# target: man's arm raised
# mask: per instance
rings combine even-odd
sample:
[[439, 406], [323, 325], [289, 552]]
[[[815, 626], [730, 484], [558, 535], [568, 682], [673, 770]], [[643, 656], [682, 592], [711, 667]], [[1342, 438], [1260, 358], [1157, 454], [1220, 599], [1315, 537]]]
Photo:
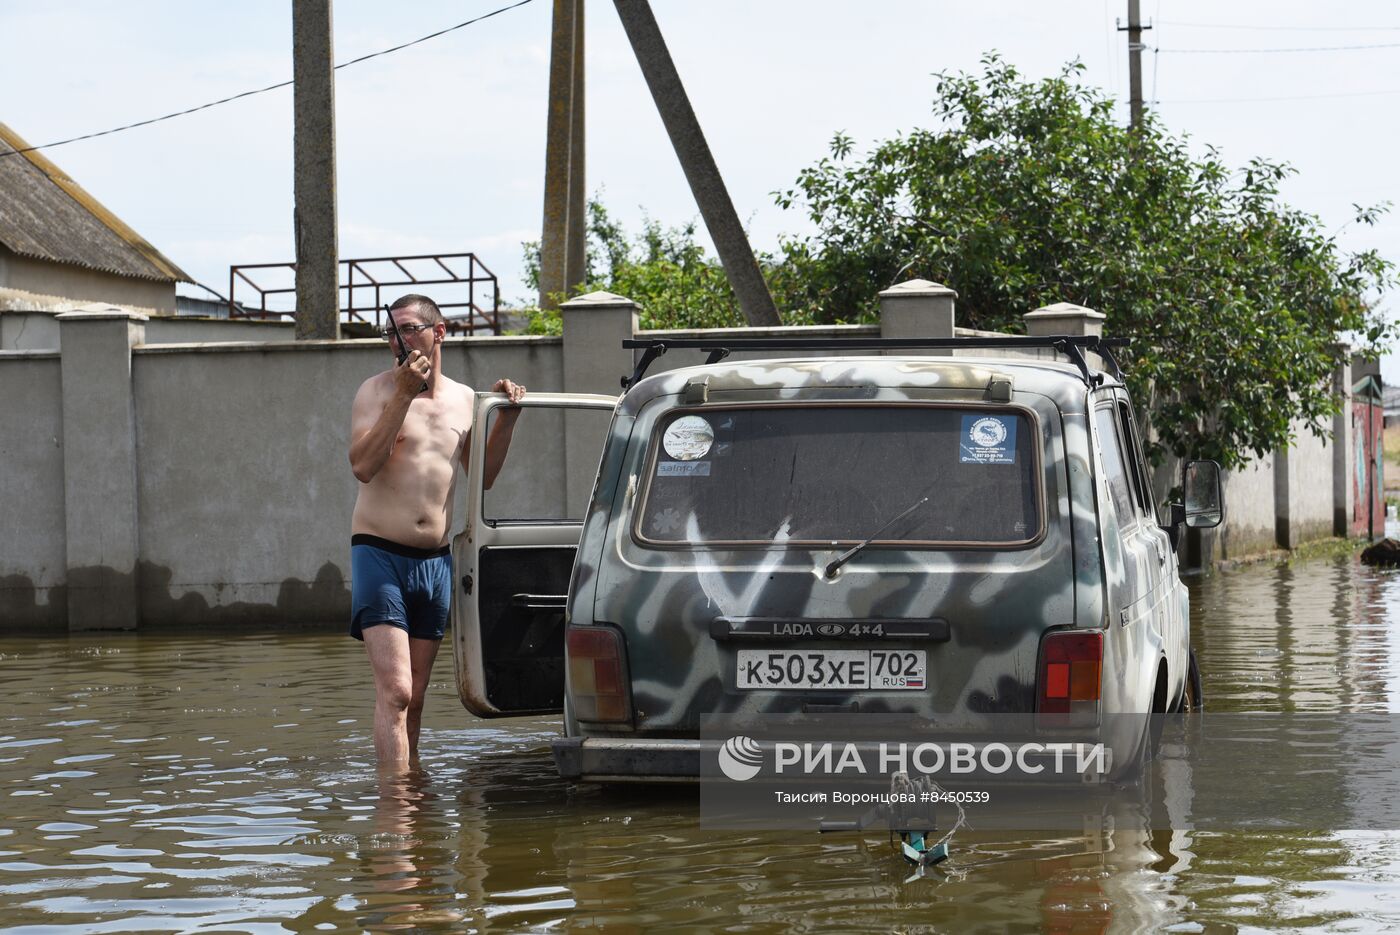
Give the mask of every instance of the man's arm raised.
[[[504, 464], [516, 422], [522, 410], [517, 406], [498, 408], [496, 418], [486, 442], [483, 472], [483, 489], [490, 489]], [[525, 387], [514, 383], [507, 379], [500, 379], [493, 386], [491, 391], [505, 393], [512, 403], [518, 403], [525, 394]]]
[[413, 366], [421, 357], [415, 349], [404, 364], [395, 367], [387, 395], [377, 386], [378, 378], [368, 380], [359, 388], [352, 407], [349, 458], [353, 473], [361, 483], [368, 483], [376, 476], [393, 452], [395, 441], [413, 399], [420, 391], [421, 369]]

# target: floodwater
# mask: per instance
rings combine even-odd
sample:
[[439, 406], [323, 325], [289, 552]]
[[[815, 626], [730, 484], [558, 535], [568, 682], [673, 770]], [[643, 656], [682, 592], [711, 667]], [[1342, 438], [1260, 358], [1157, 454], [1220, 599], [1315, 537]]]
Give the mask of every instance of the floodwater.
[[[371, 757], [369, 673], [359, 644], [335, 632], [180, 635], [165, 633], [0, 639], [0, 932], [608, 930], [844, 931], [1179, 932], [1376, 931], [1400, 927], [1400, 833], [1116, 831], [1079, 837], [963, 831], [953, 841], [952, 858], [915, 882], [883, 834], [728, 833], [701, 829], [694, 792], [573, 788], [555, 777], [546, 744], [557, 728], [548, 718], [487, 723], [467, 716], [454, 696], [449, 655], [441, 657], [425, 720], [422, 772], [391, 783], [377, 780]], [[1376, 572], [1344, 558], [1242, 568], [1193, 581], [1193, 634], [1212, 711], [1400, 710], [1400, 572]]]

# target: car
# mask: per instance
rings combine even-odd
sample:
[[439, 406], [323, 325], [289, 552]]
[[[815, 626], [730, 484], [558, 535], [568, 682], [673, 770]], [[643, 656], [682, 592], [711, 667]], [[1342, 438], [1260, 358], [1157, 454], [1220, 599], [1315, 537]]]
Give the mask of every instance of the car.
[[[1216, 526], [1222, 518], [1218, 464], [1194, 460], [1183, 468], [1184, 500], [1160, 523], [1131, 400], [1107, 338], [1075, 337], [905, 340], [799, 339], [634, 341], [643, 358], [621, 396], [528, 396], [521, 427], [533, 421], [575, 446], [591, 436], [602, 452], [572, 459], [598, 467], [569, 478], [553, 517], [524, 517], [489, 506], [494, 492], [470, 491], [468, 529], [454, 544], [463, 581], [453, 615], [459, 693], [468, 710], [485, 717], [563, 712], [563, 734], [552, 746], [560, 775], [580, 781], [699, 779], [705, 717], [817, 713], [885, 713], [937, 718], [999, 713], [1067, 716], [1091, 724], [1116, 713], [1147, 714], [1200, 706], [1200, 679], [1190, 644], [1187, 592], [1180, 579], [1175, 547], [1182, 527]], [[709, 351], [707, 362], [645, 377], [648, 364], [662, 352], [693, 348]], [[487, 425], [503, 398], [482, 396], [477, 425]], [[482, 431], [471, 457], [480, 464]]]

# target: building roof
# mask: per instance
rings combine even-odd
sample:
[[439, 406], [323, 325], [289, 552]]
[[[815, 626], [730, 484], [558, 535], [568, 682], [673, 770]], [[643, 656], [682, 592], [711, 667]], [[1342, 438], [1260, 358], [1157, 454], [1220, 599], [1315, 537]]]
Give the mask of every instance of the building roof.
[[146, 280], [193, 282], [190, 277], [37, 151], [21, 152], [30, 145], [5, 125], [0, 122], [0, 243], [17, 255]]

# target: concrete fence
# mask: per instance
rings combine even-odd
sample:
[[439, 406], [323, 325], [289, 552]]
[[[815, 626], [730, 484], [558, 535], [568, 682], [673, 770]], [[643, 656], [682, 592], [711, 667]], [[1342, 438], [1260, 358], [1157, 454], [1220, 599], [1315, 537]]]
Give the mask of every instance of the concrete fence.
[[[210, 337], [197, 343], [172, 343], [177, 325], [116, 308], [60, 313], [52, 347], [0, 350], [0, 513], [0, 631], [271, 623], [341, 623], [349, 613], [349, 523], [357, 489], [347, 461], [350, 404], [359, 383], [391, 362], [382, 341], [227, 341], [231, 335], [181, 321], [179, 336]], [[536, 391], [615, 393], [636, 359], [620, 342], [632, 336], [835, 336], [948, 337], [975, 333], [954, 327], [954, 291], [916, 280], [882, 292], [882, 325], [638, 333], [636, 305], [623, 298], [598, 292], [563, 305], [563, 337], [450, 337], [443, 346], [444, 372], [479, 389], [506, 375]], [[1227, 483], [1228, 526], [1200, 543], [1205, 556], [1227, 556], [1338, 531], [1352, 511], [1349, 485], [1333, 477], [1351, 463], [1349, 451], [1305, 438], [1297, 447], [1258, 464]], [[569, 450], [587, 448], [590, 440], [565, 437], [563, 444], [535, 443], [511, 449], [511, 467], [562, 477]], [[1061, 304], [1026, 316], [1030, 333], [1098, 334], [1103, 315]], [[658, 359], [651, 371], [696, 364], [701, 358], [677, 351]], [[454, 534], [466, 515], [459, 488]]]
[[[290, 340], [294, 339], [294, 322], [268, 319], [226, 319], [164, 316], [149, 319], [145, 324], [144, 343], [222, 343], [256, 341], [260, 342]], [[26, 311], [0, 310], [0, 350], [57, 350], [61, 348], [59, 316], [65, 312], [38, 310]]]

